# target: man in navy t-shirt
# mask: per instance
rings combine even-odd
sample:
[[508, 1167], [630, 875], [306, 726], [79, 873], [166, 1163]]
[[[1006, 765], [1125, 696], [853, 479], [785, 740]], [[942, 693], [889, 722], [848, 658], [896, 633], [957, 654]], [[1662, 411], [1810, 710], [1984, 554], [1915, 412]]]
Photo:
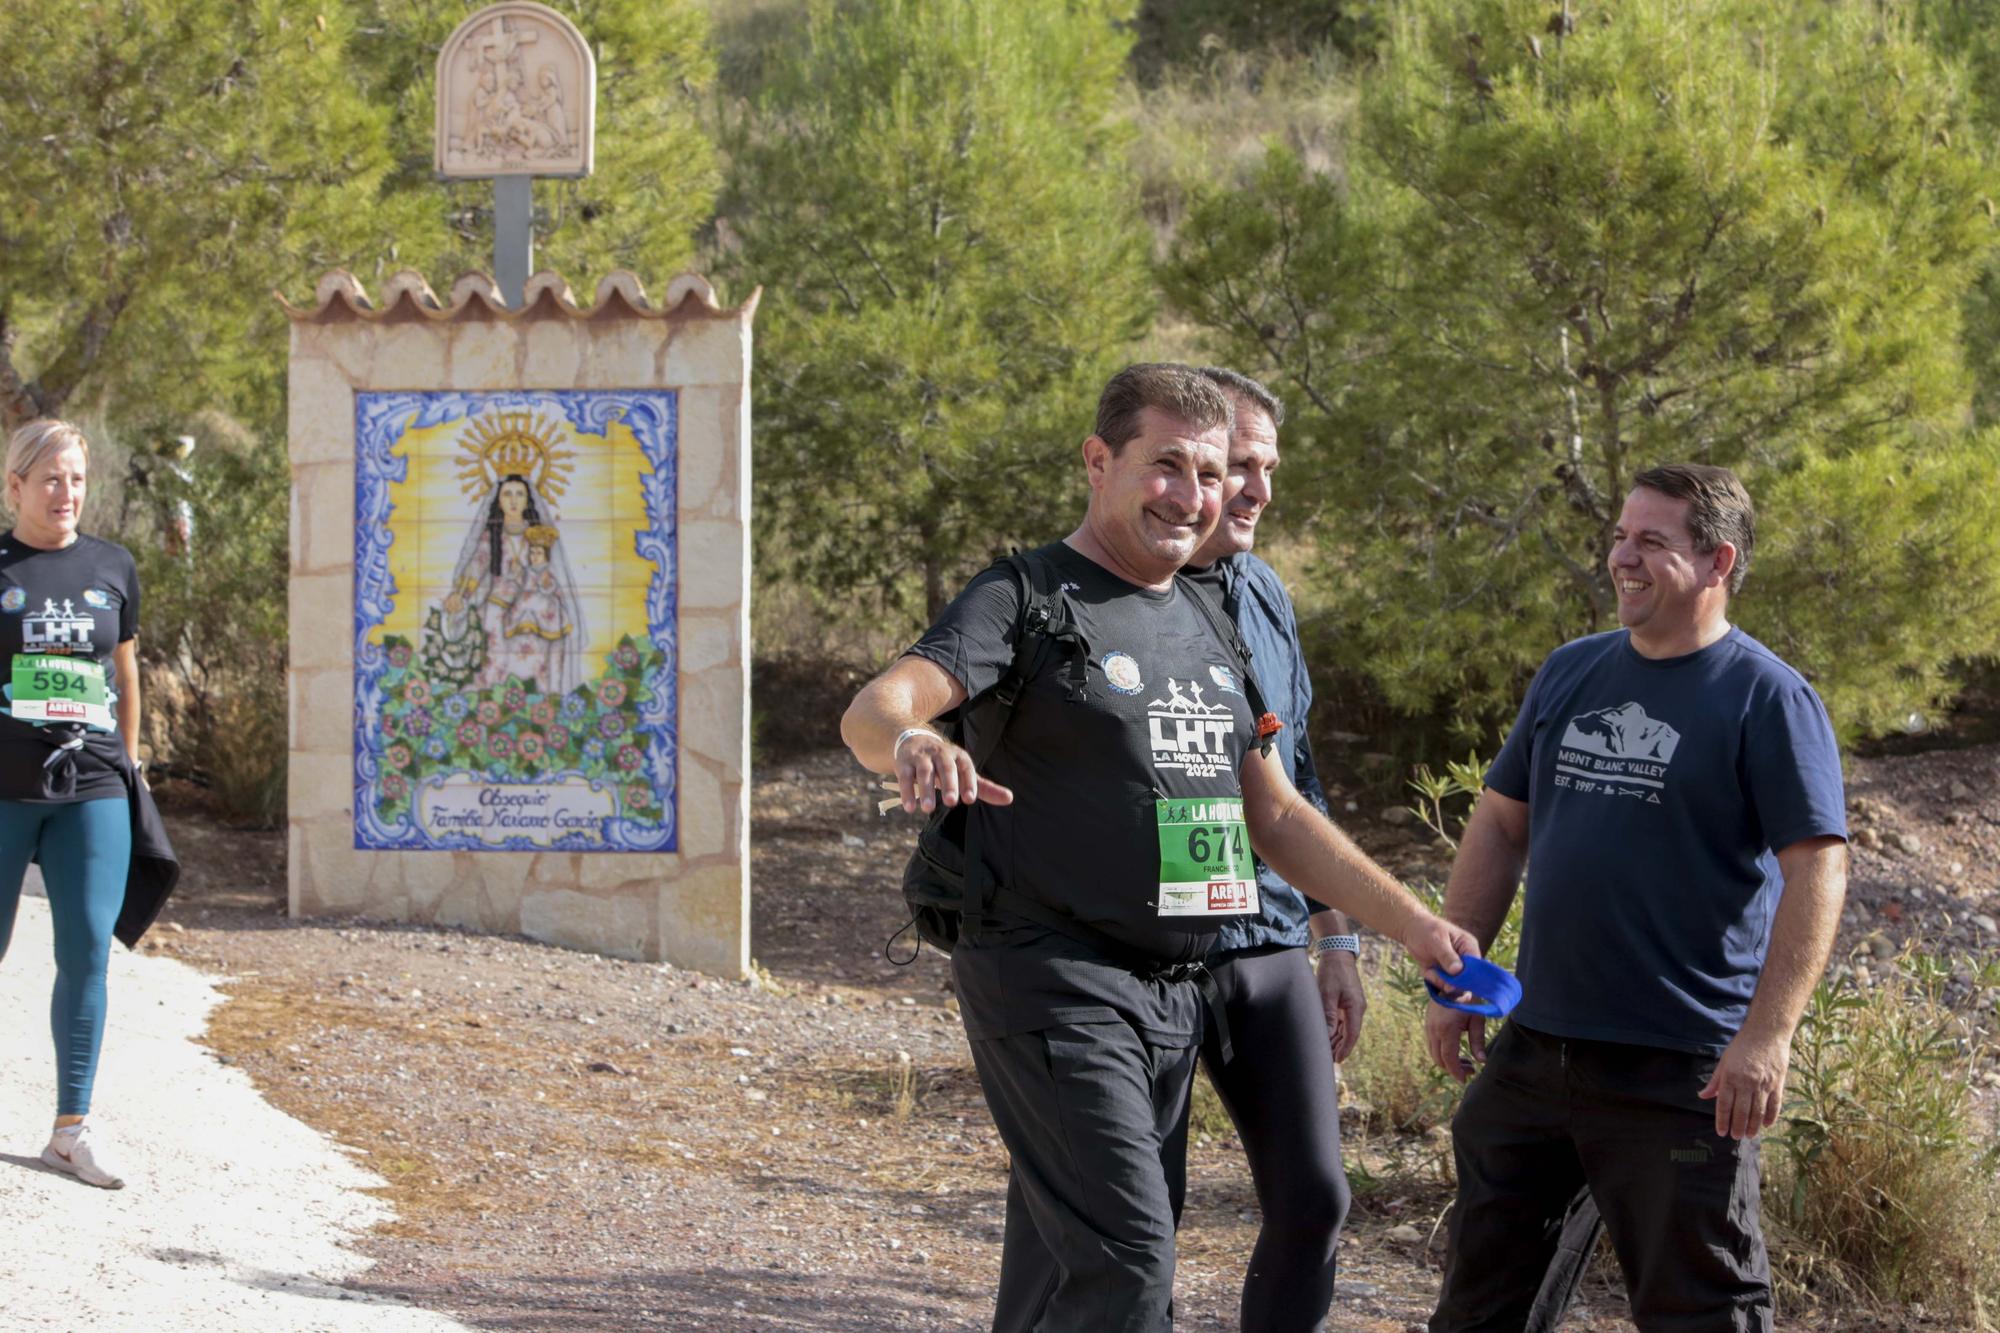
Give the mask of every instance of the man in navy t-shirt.
[[1433, 1057], [1461, 1082], [1473, 1072], [1460, 1044], [1485, 1063], [1453, 1123], [1459, 1185], [1443, 1291], [1430, 1333], [1522, 1328], [1572, 1202], [1587, 1184], [1625, 1270], [1635, 1322], [1643, 1329], [1770, 1329], [1769, 1267], [1760, 1230], [1758, 1133], [1778, 1118], [1793, 1034], [1832, 948], [1846, 885], [1846, 824], [1838, 748], [1821, 701], [1801, 675], [1728, 621], [1728, 603], [1749, 565], [1755, 527], [1751, 501], [1731, 472], [1706, 465], [1669, 465], [1640, 474], [1623, 507], [1608, 562], [1622, 629], [1576, 640], [1554, 651], [1535, 678], [1463, 836], [1444, 911], [1490, 947], [1528, 865], [1519, 971], [1525, 995], [1488, 1056], [1482, 1019], [1433, 1004], [1426, 1031]]

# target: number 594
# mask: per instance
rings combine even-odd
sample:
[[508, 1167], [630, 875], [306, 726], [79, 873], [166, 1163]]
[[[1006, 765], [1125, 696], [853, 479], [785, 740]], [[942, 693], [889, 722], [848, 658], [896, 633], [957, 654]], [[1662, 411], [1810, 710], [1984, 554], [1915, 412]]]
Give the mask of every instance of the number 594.
[[35, 689], [42, 693], [71, 693], [73, 680], [76, 692], [81, 692], [82, 682], [81, 676], [73, 678], [69, 672], [38, 670], [32, 673], [32, 682]]

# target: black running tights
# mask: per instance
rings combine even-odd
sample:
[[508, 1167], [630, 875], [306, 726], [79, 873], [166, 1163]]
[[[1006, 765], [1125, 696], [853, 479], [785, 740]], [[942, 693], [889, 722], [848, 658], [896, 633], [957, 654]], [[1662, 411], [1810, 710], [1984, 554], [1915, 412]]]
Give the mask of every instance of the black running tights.
[[1201, 1059], [1244, 1144], [1262, 1213], [1262, 1225], [1244, 1283], [1239, 1322], [1244, 1333], [1311, 1333], [1322, 1328], [1334, 1294], [1337, 1243], [1351, 1201], [1340, 1150], [1337, 1085], [1322, 1002], [1305, 949], [1279, 946], [1224, 954], [1209, 961], [1222, 995], [1233, 1045], [1233, 1059], [1222, 1064], [1211, 1032]]

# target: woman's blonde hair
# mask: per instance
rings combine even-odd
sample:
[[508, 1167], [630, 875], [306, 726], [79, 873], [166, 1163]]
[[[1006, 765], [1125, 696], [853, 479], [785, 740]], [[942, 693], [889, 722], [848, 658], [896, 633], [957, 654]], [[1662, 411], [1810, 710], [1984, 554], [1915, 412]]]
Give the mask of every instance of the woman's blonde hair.
[[[4, 467], [5, 475], [25, 477], [41, 461], [74, 445], [82, 450], [87, 462], [89, 452], [88, 441], [81, 429], [69, 422], [52, 418], [31, 420], [11, 433], [7, 445]], [[5, 500], [4, 490], [0, 490], [0, 502], [11, 511], [12, 505]]]

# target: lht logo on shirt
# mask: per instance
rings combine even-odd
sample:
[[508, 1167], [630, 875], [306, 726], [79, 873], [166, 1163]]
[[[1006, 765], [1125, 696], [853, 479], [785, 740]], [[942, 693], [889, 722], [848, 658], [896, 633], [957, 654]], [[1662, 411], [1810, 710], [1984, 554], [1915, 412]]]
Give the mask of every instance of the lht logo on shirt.
[[1660, 792], [1665, 789], [1668, 767], [1679, 744], [1680, 732], [1667, 722], [1649, 717], [1638, 702], [1631, 702], [1615, 707], [1583, 713], [1571, 718], [1564, 732], [1556, 764], [1555, 785], [1580, 791], [1631, 797], [1660, 805]]
[[44, 609], [23, 616], [23, 644], [26, 651], [87, 652], [91, 650], [95, 622], [89, 615], [77, 613], [69, 599], [65, 599], [59, 611], [52, 600], [45, 600]]
[[1153, 767], [1157, 770], [1178, 769], [1193, 777], [1209, 777], [1229, 770], [1227, 740], [1235, 725], [1234, 713], [1226, 703], [1208, 703], [1203, 697], [1203, 687], [1196, 681], [1181, 682], [1170, 677], [1167, 698], [1147, 701]]

